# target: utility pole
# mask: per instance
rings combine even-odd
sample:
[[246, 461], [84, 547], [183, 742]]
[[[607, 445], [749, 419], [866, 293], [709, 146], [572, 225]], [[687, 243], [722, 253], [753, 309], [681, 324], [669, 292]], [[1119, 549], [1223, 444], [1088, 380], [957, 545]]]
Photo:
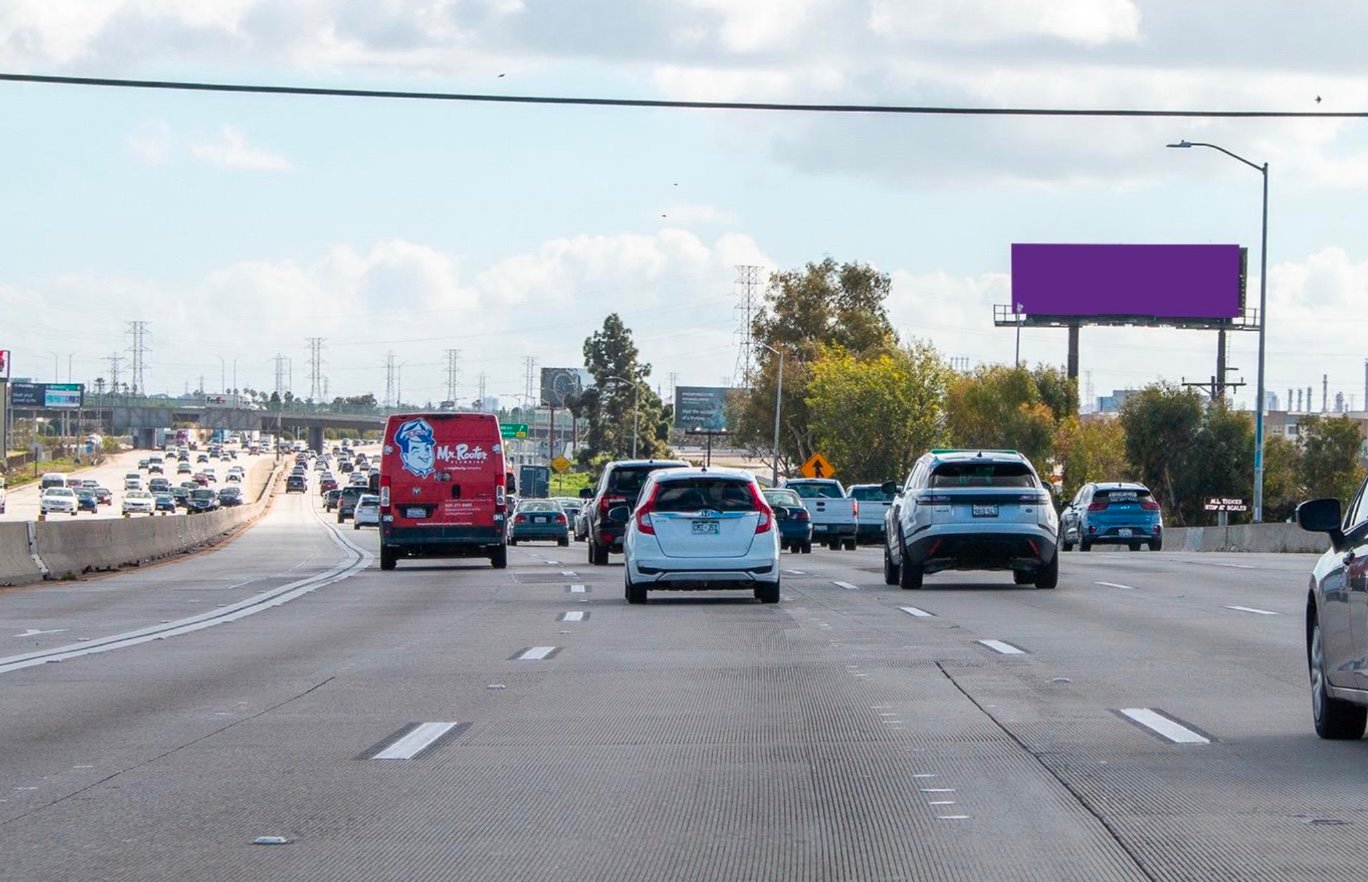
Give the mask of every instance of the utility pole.
[[120, 383], [120, 367], [123, 357], [116, 353], [106, 357], [110, 364], [111, 392], [117, 395]]
[[132, 375], [132, 394], [137, 395], [145, 394], [145, 360], [147, 349], [146, 340], [148, 323], [144, 321], [133, 321], [128, 323], [128, 333], [132, 339], [132, 344], [130, 348], [132, 359], [131, 363]]
[[309, 374], [310, 388], [309, 399], [318, 403], [323, 397], [323, 378], [321, 370], [322, 362], [322, 351], [325, 339], [321, 337], [312, 337], [308, 339], [310, 351], [310, 361]]
[[1329, 407], [1328, 390], [1328, 374], [1323, 374], [1322, 387], [1322, 413], [1328, 412]]
[[487, 374], [481, 372], [478, 377], [478, 384], [479, 406], [482, 410], [485, 406], [484, 402], [487, 395]]
[[285, 358], [282, 354], [278, 353], [275, 357], [275, 376], [274, 389], [275, 397], [279, 400], [283, 400], [284, 391], [285, 363]]
[[736, 265], [737, 277], [734, 284], [739, 288], [740, 301], [735, 308], [738, 324], [739, 346], [735, 372], [741, 386], [747, 389], [752, 388], [754, 380], [753, 337], [753, 319], [759, 308], [760, 293], [763, 271], [763, 267], [752, 265]]
[[673, 406], [675, 403], [676, 390], [678, 377], [678, 372], [670, 372], [668, 376], [670, 392], [670, 400]]
[[446, 349], [447, 361], [447, 377], [446, 400], [450, 401], [455, 406], [456, 397], [457, 379], [460, 371], [458, 366], [461, 350], [457, 349]]
[[1186, 381], [1184, 377], [1180, 385], [1190, 388], [1197, 388], [1208, 394], [1211, 401], [1223, 400], [1225, 391], [1229, 389], [1236, 389], [1248, 385], [1244, 382], [1222, 382], [1221, 378], [1213, 374], [1208, 382]]

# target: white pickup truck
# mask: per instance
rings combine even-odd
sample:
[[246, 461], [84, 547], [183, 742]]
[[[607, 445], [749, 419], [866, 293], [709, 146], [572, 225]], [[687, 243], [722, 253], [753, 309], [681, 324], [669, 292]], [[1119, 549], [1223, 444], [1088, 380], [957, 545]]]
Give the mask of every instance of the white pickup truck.
[[882, 543], [885, 538], [885, 515], [893, 500], [894, 494], [885, 491], [881, 484], [858, 484], [847, 487], [847, 494], [858, 503], [857, 522], [857, 541], [862, 544]]
[[830, 550], [854, 550], [857, 542], [858, 513], [859, 503], [854, 499], [848, 498], [841, 483], [832, 479], [817, 479], [795, 478], [786, 480], [780, 485], [797, 493], [809, 513], [813, 529], [813, 542], [826, 544]]

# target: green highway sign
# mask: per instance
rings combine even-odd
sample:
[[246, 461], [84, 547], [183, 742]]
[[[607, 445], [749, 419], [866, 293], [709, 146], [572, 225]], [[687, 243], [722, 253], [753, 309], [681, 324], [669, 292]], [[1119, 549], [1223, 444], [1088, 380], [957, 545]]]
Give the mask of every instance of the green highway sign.
[[528, 437], [529, 428], [527, 424], [500, 424], [502, 439], [524, 439]]

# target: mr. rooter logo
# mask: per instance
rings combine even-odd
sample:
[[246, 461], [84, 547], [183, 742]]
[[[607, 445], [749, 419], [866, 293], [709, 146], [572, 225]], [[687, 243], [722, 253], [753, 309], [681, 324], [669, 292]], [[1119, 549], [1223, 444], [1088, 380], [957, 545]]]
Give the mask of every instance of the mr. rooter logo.
[[455, 464], [482, 463], [489, 459], [489, 452], [478, 444], [437, 445], [432, 427], [425, 419], [420, 417], [406, 421], [399, 426], [394, 435], [394, 443], [398, 448], [401, 462], [405, 470], [420, 478], [425, 478], [433, 473], [437, 464]]

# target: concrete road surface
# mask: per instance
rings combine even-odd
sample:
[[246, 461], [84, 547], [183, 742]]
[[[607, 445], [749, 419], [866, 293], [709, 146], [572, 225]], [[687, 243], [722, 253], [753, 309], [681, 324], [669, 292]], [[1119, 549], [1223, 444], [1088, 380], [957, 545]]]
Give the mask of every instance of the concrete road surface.
[[740, 593], [653, 594], [645, 607], [624, 604], [620, 558], [604, 569], [587, 565], [583, 546], [518, 546], [504, 572], [480, 562], [403, 562], [391, 574], [377, 571], [374, 531], [337, 530], [312, 494], [280, 498], [273, 513], [236, 541], [203, 556], [111, 578], [0, 591], [0, 879], [615, 880], [963, 879], [1008, 880], [1362, 880], [1368, 859], [1368, 743], [1321, 743], [1311, 729], [1302, 615], [1310, 557], [1164, 553], [1066, 554], [1057, 591], [1012, 586], [1009, 574], [940, 574], [913, 593], [882, 585], [877, 550], [786, 555], [782, 604], [767, 607]]

